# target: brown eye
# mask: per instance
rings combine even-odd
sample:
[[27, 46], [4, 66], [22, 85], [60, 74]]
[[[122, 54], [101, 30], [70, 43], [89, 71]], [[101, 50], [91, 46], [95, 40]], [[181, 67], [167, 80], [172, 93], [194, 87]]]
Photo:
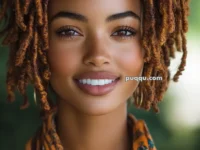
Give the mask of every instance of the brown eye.
[[58, 35], [61, 36], [75, 36], [80, 35], [75, 31], [70, 29], [66, 29], [68, 30], [65, 30], [57, 32]]
[[69, 26], [65, 26], [60, 28], [56, 31], [56, 33], [59, 37], [66, 38], [64, 37], [69, 38], [73, 38], [75, 36], [83, 36], [73, 27]]
[[112, 36], [116, 36], [125, 37], [135, 36], [136, 35], [136, 31], [132, 28], [131, 27], [123, 26], [124, 27], [120, 27], [122, 28], [118, 30], [112, 34]]
[[133, 32], [132, 32], [125, 30], [121, 30], [119, 31], [114, 33], [113, 35], [118, 36], [129, 36], [133, 35]]

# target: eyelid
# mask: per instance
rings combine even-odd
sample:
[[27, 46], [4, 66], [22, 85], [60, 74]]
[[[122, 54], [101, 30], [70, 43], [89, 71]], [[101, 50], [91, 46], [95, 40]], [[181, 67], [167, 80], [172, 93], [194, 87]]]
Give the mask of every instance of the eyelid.
[[[62, 32], [64, 30], [73, 30], [82, 36], [84, 35], [80, 32], [82, 32], [80, 28], [70, 25], [65, 25], [67, 26], [63, 26], [57, 29], [56, 32], [57, 33]], [[78, 31], [77, 32], [77, 30], [78, 30]]]
[[121, 26], [120, 26], [114, 29], [113, 33], [114, 32], [113, 34], [112, 32], [112, 35], [117, 32], [121, 31], [122, 30], [130, 30], [130, 31], [135, 33], [136, 35], [137, 31], [137, 30], [132, 27], [128, 25], [123, 25]]

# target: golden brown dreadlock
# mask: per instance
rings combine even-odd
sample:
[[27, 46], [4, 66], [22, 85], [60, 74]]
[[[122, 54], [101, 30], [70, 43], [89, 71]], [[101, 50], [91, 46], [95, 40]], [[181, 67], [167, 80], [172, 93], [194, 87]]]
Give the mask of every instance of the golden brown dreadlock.
[[[47, 117], [54, 108], [51, 101], [47, 96], [47, 90], [51, 73], [50, 74], [49, 65], [47, 59], [47, 52], [49, 47], [48, 38], [48, 4], [49, 0], [0, 0], [0, 24], [4, 23], [4, 27], [0, 32], [0, 36], [4, 38], [2, 44], [9, 46], [10, 53], [9, 55], [7, 77], [7, 83], [8, 101], [11, 102], [15, 100], [15, 93], [16, 88], [24, 97], [24, 102], [21, 108], [23, 109], [28, 107], [28, 100], [26, 92], [26, 88], [29, 83], [33, 84], [34, 88], [39, 96], [41, 109]], [[142, 76], [150, 77], [151, 76], [158, 76], [163, 77], [161, 81], [146, 80], [140, 83], [137, 89], [133, 94], [135, 106], [148, 110], [152, 107], [156, 113], [159, 111], [157, 104], [161, 101], [170, 81], [170, 73], [168, 68], [170, 64], [170, 58], [175, 58], [175, 52], [179, 51], [183, 53], [179, 67], [173, 78], [174, 81], [178, 81], [179, 77], [182, 73], [186, 64], [187, 51], [185, 34], [188, 30], [189, 0], [142, 0], [143, 6], [143, 34], [142, 45], [145, 51], [144, 68]], [[57, 137], [54, 135], [55, 131], [50, 128], [51, 121], [46, 117], [44, 117], [43, 128], [43, 132], [49, 132], [49, 136], [45, 136], [45, 139], [39, 132], [37, 136], [41, 137], [41, 140], [36, 139], [36, 146], [34, 150], [39, 150], [42, 142], [40, 141], [48, 141], [43, 143], [46, 150], [53, 149], [63, 149]], [[53, 141], [50, 147], [47, 143]]]

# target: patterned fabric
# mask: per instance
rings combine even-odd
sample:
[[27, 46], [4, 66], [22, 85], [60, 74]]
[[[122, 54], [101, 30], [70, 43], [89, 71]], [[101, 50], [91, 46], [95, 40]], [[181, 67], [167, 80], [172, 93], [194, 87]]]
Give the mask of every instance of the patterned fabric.
[[133, 139], [132, 150], [157, 150], [153, 141], [152, 136], [151, 136], [149, 131], [147, 127], [145, 122], [142, 120], [137, 120], [132, 114], [128, 114], [128, 119], [129, 117], [128, 122], [131, 127], [132, 125], [132, 131]]
[[[129, 134], [132, 141], [132, 145], [131, 150], [157, 150], [155, 146], [152, 138], [147, 127], [145, 122], [142, 120], [138, 120], [133, 116], [134, 115], [129, 113], [127, 117], [127, 122]], [[33, 141], [33, 138], [32, 138], [27, 142], [25, 150], [36, 150], [37, 148], [36, 144], [33, 143], [36, 143], [35, 140], [37, 140], [37, 136], [36, 135]], [[52, 122], [52, 127], [54, 127], [49, 130], [53, 131], [51, 130], [53, 129], [54, 133], [56, 133], [56, 136], [59, 140], [58, 134], [57, 136], [56, 130], [54, 118], [55, 118], [55, 113], [53, 113], [50, 115], [49, 122]], [[47, 134], [51, 134], [51, 132], [43, 133], [43, 131], [41, 130], [38, 131], [41, 132], [40, 136], [43, 135], [45, 139], [45, 135]], [[39, 149], [45, 150], [44, 146], [41, 148]], [[44, 144], [46, 144], [45, 142]], [[42, 127], [41, 128], [42, 130]], [[60, 144], [60, 141], [59, 142]]]

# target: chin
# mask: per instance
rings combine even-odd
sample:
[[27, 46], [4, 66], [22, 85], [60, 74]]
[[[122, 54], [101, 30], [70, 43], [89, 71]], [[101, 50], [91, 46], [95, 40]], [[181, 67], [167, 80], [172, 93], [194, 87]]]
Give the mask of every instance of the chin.
[[79, 101], [75, 101], [71, 102], [71, 105], [75, 111], [79, 111], [77, 112], [79, 113], [92, 116], [106, 115], [107, 114], [115, 111], [121, 106], [125, 103], [121, 101], [117, 101], [117, 99], [116, 98], [108, 99], [108, 98], [106, 99], [100, 98], [100, 100], [96, 99], [88, 99], [86, 100], [82, 99], [81, 103], [79, 98]]

